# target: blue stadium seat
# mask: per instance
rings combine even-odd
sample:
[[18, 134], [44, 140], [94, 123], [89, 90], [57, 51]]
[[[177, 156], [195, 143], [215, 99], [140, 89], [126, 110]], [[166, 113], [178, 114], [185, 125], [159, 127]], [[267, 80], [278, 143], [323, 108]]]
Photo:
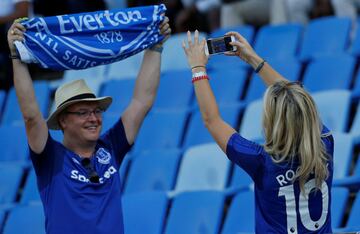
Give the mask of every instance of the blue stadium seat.
[[[209, 58], [208, 67], [210, 70], [213, 69], [219, 69], [223, 71], [228, 68], [232, 68], [232, 69], [239, 66], [242, 67], [248, 67], [248, 65], [237, 57], [220, 55], [214, 55]], [[209, 38], [219, 37], [223, 36], [226, 32], [231, 31], [236, 31], [238, 32], [251, 43], [252, 43], [255, 31], [253, 26], [248, 25], [241, 25], [243, 26], [238, 26], [225, 28], [221, 28], [214, 31], [209, 35]]]
[[352, 158], [353, 154], [354, 148], [353, 140], [351, 135], [344, 133], [337, 132], [333, 132], [334, 142], [335, 142], [334, 147], [334, 167], [333, 178], [334, 180], [344, 178], [349, 175]]
[[249, 41], [252, 41], [253, 37], [254, 37], [255, 31], [254, 27], [250, 25], [239, 25], [241, 26], [225, 27], [219, 28], [211, 32], [209, 36], [211, 38], [224, 36], [227, 32], [231, 31], [235, 31], [239, 33]]
[[354, 137], [354, 141], [357, 145], [358, 144], [360, 143], [360, 103], [358, 103], [355, 116], [354, 117], [350, 130], [350, 134]]
[[6, 92], [4, 90], [0, 90], [0, 119], [3, 112], [3, 110], [2, 112], [3, 108], [6, 96]]
[[355, 78], [354, 82], [354, 86], [352, 90], [352, 98], [357, 101], [360, 99], [360, 71], [358, 71]]
[[181, 142], [183, 135], [184, 130], [187, 117], [187, 111], [175, 111], [161, 111], [157, 112], [153, 111], [148, 114], [143, 123], [134, 146], [134, 151], [138, 152], [142, 150], [158, 149], [173, 148], [180, 147]]
[[59, 82], [55, 82], [52, 84], [53, 88], [57, 88], [56, 87], [74, 80], [80, 79], [84, 79], [92, 91], [97, 95], [99, 94], [101, 84], [106, 78], [106, 66], [98, 66], [90, 68], [81, 70], [66, 70], [64, 73], [63, 79], [60, 80], [60, 84]]
[[167, 208], [168, 204], [168, 199], [165, 193], [161, 192], [146, 192], [142, 193], [132, 194], [127, 194], [123, 196], [122, 200], [124, 220], [124, 228], [126, 234], [135, 234], [144, 233], [161, 234], [162, 232], [166, 217]]
[[224, 222], [224, 225], [221, 234], [245, 233], [255, 233], [255, 210], [254, 191], [244, 191], [246, 192], [241, 192], [236, 195], [232, 200]]
[[354, 233], [359, 231], [360, 229], [360, 224], [359, 220], [360, 214], [360, 195], [359, 191], [356, 195], [356, 197], [354, 203], [353, 203], [345, 226], [346, 227], [333, 230], [334, 232], [339, 233], [345, 233], [343, 232], [350, 233], [348, 232]]
[[[2, 125], [6, 124], [7, 125], [14, 125], [23, 126], [24, 124], [22, 114], [19, 107], [16, 95], [14, 88], [11, 88], [8, 94], [6, 103], [2, 119]], [[51, 92], [49, 84], [45, 81], [34, 81], [34, 87], [36, 98], [38, 102], [40, 110], [45, 118], [48, 116], [48, 109], [50, 102], [50, 94]]]
[[351, 92], [347, 90], [330, 90], [316, 93], [312, 96], [317, 106], [319, 114], [324, 125], [332, 131], [337, 132], [346, 132], [350, 114], [351, 100]]
[[355, 59], [348, 55], [340, 55], [338, 56], [332, 56], [322, 57], [315, 60], [310, 63], [307, 68], [304, 74], [303, 83], [307, 90], [311, 92], [322, 91], [332, 89], [350, 89], [350, 87], [355, 67]]
[[[301, 71], [301, 64], [297, 59], [293, 58], [289, 57], [291, 58], [281, 59], [275, 59], [267, 61], [271, 64], [271, 66], [287, 79], [290, 81], [296, 81], [299, 79]], [[255, 73], [253, 73], [252, 77], [249, 84], [246, 95], [245, 100], [246, 103], [262, 98], [265, 92], [267, 87], [264, 83], [262, 79]]]
[[119, 116], [125, 109], [130, 103], [133, 93], [135, 85], [135, 80], [133, 79], [125, 79], [123, 80], [110, 80], [106, 82], [103, 83], [103, 86], [101, 90], [101, 96], [110, 96], [113, 98], [113, 102], [110, 106], [106, 112], [107, 113], [113, 113]]
[[27, 140], [24, 127], [20, 126], [14, 126], [2, 125], [0, 128], [0, 147], [2, 150], [0, 157], [0, 162], [6, 162], [4, 161], [13, 162], [26, 162], [28, 159], [28, 147]]
[[232, 68], [234, 69], [214, 70], [209, 72], [210, 82], [214, 94], [218, 105], [222, 105], [222, 104], [238, 102], [240, 99], [244, 90], [247, 78], [247, 71], [242, 68]]
[[45, 219], [42, 204], [36, 204], [38, 205], [24, 206], [17, 206], [12, 209], [8, 218], [5, 224], [4, 230], [4, 234], [18, 234], [22, 233], [31, 234], [45, 234]]
[[333, 182], [334, 186], [342, 186], [346, 187], [350, 189], [350, 191], [358, 191], [360, 188], [360, 161], [358, 161], [352, 174], [341, 179], [335, 179]]
[[102, 133], [106, 132], [109, 128], [110, 128], [118, 121], [121, 116], [121, 112], [119, 113], [104, 112], [103, 114], [102, 129]]
[[1, 185], [0, 190], [0, 204], [3, 204], [15, 202], [15, 199], [18, 192], [23, 174], [23, 167], [20, 165], [1, 165], [0, 163], [0, 181]]
[[[281, 25], [268, 25], [261, 27], [256, 36], [254, 44], [254, 50], [263, 58], [271, 62], [275, 59], [281, 59], [284, 61], [287, 59], [292, 59], [296, 57], [301, 37], [302, 30], [302, 26], [299, 24], [285, 24]], [[288, 63], [283, 63], [283, 66], [288, 66]]]
[[331, 214], [332, 227], [334, 228], [338, 228], [341, 226], [343, 217], [346, 213], [346, 209], [347, 201], [349, 194], [349, 193], [348, 189], [339, 187], [333, 187], [332, 189]]
[[233, 172], [229, 188], [228, 189], [231, 193], [231, 190], [236, 191], [242, 190], [244, 189], [248, 189], [252, 187], [254, 183], [252, 179], [242, 168], [237, 165], [233, 165]]
[[240, 127], [240, 131], [239, 132], [244, 138], [258, 142], [260, 142], [264, 139], [262, 127], [263, 102], [263, 100], [260, 100], [252, 102], [246, 107], [242, 121]]
[[226, 187], [231, 167], [231, 165], [229, 160], [216, 143], [211, 143], [192, 147], [185, 151], [180, 167], [175, 187], [175, 194], [185, 191], [204, 190], [222, 190]]
[[[186, 57], [182, 47], [182, 42], [184, 39], [186, 43], [187, 41], [187, 34], [185, 33], [179, 33], [171, 36], [164, 45], [164, 49], [162, 54], [162, 58], [161, 71], [163, 72], [173, 70], [180, 70], [189, 69], [189, 65], [188, 65]], [[201, 39], [206, 37], [206, 34], [202, 32], [199, 33], [199, 38]]]
[[[350, 51], [351, 54], [356, 56], [360, 56], [360, 28], [358, 27], [356, 27], [356, 31], [354, 37], [354, 38], [351, 44]], [[360, 18], [358, 18], [356, 23], [357, 23], [358, 26], [360, 22]]]
[[49, 132], [51, 136], [54, 140], [59, 142], [62, 143], [63, 141], [63, 134], [61, 130], [49, 130]]
[[141, 65], [143, 56], [143, 52], [141, 52], [137, 54], [120, 61], [107, 65], [108, 69], [107, 79], [113, 80], [124, 79], [133, 79], [137, 77], [138, 73], [140, 70]]
[[23, 204], [35, 203], [39, 203], [41, 201], [39, 192], [37, 188], [36, 175], [34, 169], [31, 169], [31, 170], [28, 175], [26, 181], [21, 197], [20, 203]]
[[191, 73], [190, 69], [183, 69], [185, 70], [169, 71], [165, 72], [161, 74], [160, 82], [155, 102], [153, 108], [162, 109], [184, 109], [188, 108], [193, 98], [193, 88], [191, 84]]
[[196, 233], [218, 233], [221, 225], [222, 216], [224, 205], [224, 196], [221, 192], [213, 191], [201, 191], [199, 192], [185, 192], [180, 194], [174, 198], [170, 211], [167, 223], [165, 230], [165, 234], [173, 234]]
[[159, 190], [162, 191], [169, 191], [173, 189], [175, 182], [181, 154], [179, 149], [174, 149], [172, 150], [156, 150], [148, 151], [140, 153], [134, 158], [131, 164], [128, 176], [126, 180], [125, 188], [124, 193], [126, 194], [139, 192]]
[[[200, 111], [196, 110], [191, 116], [189, 126], [188, 126], [183, 146], [187, 148], [191, 146], [197, 145], [205, 143], [214, 142], [214, 139], [204, 125], [201, 115]], [[225, 106], [220, 106], [219, 110], [221, 115], [225, 122], [226, 122], [236, 129], [238, 121], [239, 114], [241, 107], [238, 103], [233, 105]]]
[[312, 20], [306, 28], [302, 45], [299, 56], [301, 60], [308, 60], [316, 58], [320, 56], [327, 55], [338, 55], [344, 53], [347, 48], [349, 41], [350, 37], [351, 25], [351, 18], [341, 18], [332, 16], [330, 17], [325, 17], [319, 18]]

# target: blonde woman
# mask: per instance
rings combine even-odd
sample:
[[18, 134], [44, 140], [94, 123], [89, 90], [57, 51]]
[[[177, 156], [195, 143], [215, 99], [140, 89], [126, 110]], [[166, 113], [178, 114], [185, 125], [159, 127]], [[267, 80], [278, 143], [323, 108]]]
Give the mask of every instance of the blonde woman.
[[331, 215], [330, 208], [333, 167], [333, 138], [328, 129], [321, 122], [314, 102], [310, 95], [299, 84], [288, 81], [273, 69], [270, 65], [257, 55], [247, 41], [238, 32], [230, 32], [226, 34], [236, 37], [236, 41], [230, 43], [237, 48], [236, 52], [226, 52], [230, 56], [237, 56], [253, 67], [268, 87], [264, 97], [263, 126], [265, 138], [265, 145], [260, 145], [246, 139], [241, 136], [221, 118], [216, 102], [209, 83], [209, 78], [206, 73], [206, 66], [208, 59], [204, 52], [205, 40], [199, 40], [199, 32], [195, 31], [194, 40], [188, 31], [188, 45], [183, 41], [183, 47], [192, 71], [192, 79], [203, 120], [205, 125], [217, 143], [230, 160], [245, 170], [252, 178], [255, 184], [255, 220], [257, 233], [331, 233]]

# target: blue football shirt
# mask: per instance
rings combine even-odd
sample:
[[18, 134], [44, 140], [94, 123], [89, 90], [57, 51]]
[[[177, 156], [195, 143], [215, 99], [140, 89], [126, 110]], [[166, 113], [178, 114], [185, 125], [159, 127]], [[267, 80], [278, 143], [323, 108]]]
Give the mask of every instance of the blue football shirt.
[[45, 148], [41, 154], [37, 154], [30, 150], [30, 155], [36, 172], [38, 188], [40, 192], [40, 196], [44, 207], [46, 232], [49, 234], [77, 234], [81, 233], [94, 234], [121, 234], [124, 232], [121, 202], [121, 182], [119, 174], [120, 165], [125, 155], [131, 147], [128, 143], [125, 135], [125, 131], [121, 119], [112, 128], [99, 138], [96, 147], [94, 155], [91, 159], [91, 164], [99, 176], [99, 183], [94, 183], [89, 180], [88, 170], [81, 163], [81, 157], [65, 147], [60, 143], [52, 139], [50, 133]]
[[229, 140], [227, 147], [227, 155], [230, 160], [245, 170], [253, 179], [255, 186], [255, 213], [256, 233], [331, 233], [331, 214], [330, 210], [331, 198], [331, 192], [333, 172], [333, 149], [334, 145], [333, 138], [328, 129], [324, 126], [322, 134], [327, 136], [322, 138], [326, 148], [327, 152], [331, 157], [328, 163], [329, 176], [327, 180], [323, 182], [321, 190], [315, 190], [315, 180], [313, 174], [305, 184], [305, 196], [300, 191], [300, 187], [298, 181], [293, 182], [294, 175], [299, 165], [297, 162], [290, 163], [286, 162], [277, 164], [273, 162], [270, 155], [264, 150], [263, 146], [241, 137], [238, 133], [234, 133]]

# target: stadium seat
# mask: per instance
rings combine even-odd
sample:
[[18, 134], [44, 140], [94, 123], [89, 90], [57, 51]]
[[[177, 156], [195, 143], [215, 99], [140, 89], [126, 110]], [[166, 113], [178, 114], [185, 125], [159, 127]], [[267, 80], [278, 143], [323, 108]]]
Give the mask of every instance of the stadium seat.
[[155, 102], [153, 108], [160, 109], [185, 109], [189, 107], [193, 98], [193, 87], [191, 84], [191, 73], [190, 69], [183, 69], [185, 70], [169, 71], [165, 72], [161, 74], [159, 87]]
[[41, 201], [39, 192], [37, 187], [36, 176], [34, 169], [31, 169], [27, 177], [24, 188], [22, 193], [20, 202], [21, 204], [38, 203]]
[[2, 150], [0, 157], [0, 162], [18, 162], [20, 163], [27, 162], [28, 158], [28, 147], [27, 140], [24, 127], [20, 126], [16, 126], [2, 125], [0, 128], [0, 147]]
[[50, 128], [49, 132], [51, 136], [54, 140], [59, 142], [62, 143], [63, 141], [63, 132], [60, 130], [51, 130]]
[[325, 55], [338, 55], [344, 53], [347, 48], [349, 41], [350, 37], [351, 25], [351, 18], [341, 18], [333, 16], [328, 17], [323, 17], [315, 19], [310, 22], [306, 28], [303, 39], [299, 57], [303, 61], [313, 59]]
[[191, 147], [185, 151], [178, 174], [174, 193], [177, 194], [184, 191], [205, 190], [223, 190], [227, 184], [231, 166], [230, 162], [218, 145], [213, 143]]
[[319, 114], [324, 125], [332, 131], [335, 132], [346, 132], [350, 114], [351, 100], [351, 92], [347, 90], [330, 90], [328, 91], [318, 92], [312, 95], [313, 98], [317, 106]]
[[338, 228], [341, 226], [343, 217], [346, 213], [346, 207], [349, 194], [349, 193], [348, 189], [339, 187], [333, 187], [332, 189], [331, 214], [332, 227], [334, 228]]
[[213, 90], [216, 100], [219, 105], [230, 103], [239, 102], [240, 99], [244, 90], [247, 78], [247, 71], [242, 68], [232, 68], [234, 69], [214, 70], [209, 72], [210, 84]]
[[254, 191], [244, 191], [246, 192], [241, 192], [236, 195], [232, 200], [230, 206], [226, 215], [223, 228], [221, 234], [245, 233], [255, 233], [255, 210]]
[[133, 160], [130, 167], [128, 176], [126, 182], [124, 193], [126, 194], [139, 192], [154, 191], [168, 191], [173, 190], [175, 182], [180, 159], [181, 154], [179, 149], [175, 149], [171, 150], [155, 150], [143, 152], [136, 156]]
[[84, 79], [87, 84], [93, 92], [97, 95], [99, 95], [100, 87], [102, 83], [106, 78], [106, 66], [97, 66], [91, 68], [80, 70], [66, 70], [64, 73], [63, 79], [58, 82], [57, 81], [52, 83], [52, 88], [56, 88], [61, 85], [78, 79]]
[[221, 192], [215, 191], [199, 191], [197, 192], [185, 192], [180, 194], [174, 198], [170, 211], [167, 223], [165, 230], [165, 234], [173, 234], [196, 233], [218, 233], [221, 225], [223, 209], [224, 209], [224, 196]]
[[350, 134], [354, 137], [354, 140], [355, 144], [359, 144], [360, 142], [360, 103], [358, 103], [355, 116], [354, 117], [350, 130]]
[[336, 56], [332, 56], [322, 57], [315, 60], [310, 63], [307, 68], [304, 74], [303, 83], [305, 87], [308, 91], [313, 92], [328, 90], [333, 89], [350, 89], [350, 87], [355, 67], [355, 59], [348, 55], [340, 55]]
[[242, 120], [239, 130], [240, 128], [240, 135], [247, 139], [258, 142], [262, 142], [264, 138], [263, 134], [262, 125], [263, 104], [263, 100], [258, 100], [253, 102], [251, 102], [246, 108]]
[[347, 188], [351, 191], [358, 191], [360, 188], [360, 162], [359, 160], [356, 164], [355, 169], [354, 169], [352, 174], [341, 179], [335, 179], [333, 182], [334, 186], [343, 186]]
[[129, 105], [132, 98], [135, 85], [135, 80], [133, 79], [125, 79], [121, 80], [110, 80], [106, 82], [104, 82], [101, 91], [101, 96], [110, 96], [114, 99], [112, 103], [106, 112], [107, 113], [112, 113], [118, 116], [123, 112], [128, 105]]
[[334, 230], [334, 232], [339, 233], [345, 233], [343, 232], [350, 233], [348, 232], [354, 233], [359, 231], [360, 229], [360, 224], [359, 220], [360, 214], [360, 193], [358, 192], [353, 203], [350, 212], [349, 210], [349, 214], [345, 227], [343, 228]]
[[[23, 126], [24, 124], [23, 117], [19, 107], [16, 95], [14, 88], [11, 88], [8, 94], [6, 103], [2, 119], [2, 125], [6, 124], [7, 125], [12, 125]], [[49, 84], [45, 81], [34, 81], [34, 87], [36, 98], [38, 102], [40, 110], [45, 118], [48, 116], [48, 110], [51, 92]]]
[[[214, 142], [214, 139], [204, 125], [201, 115], [200, 110], [195, 110], [190, 119], [189, 126], [188, 126], [183, 146], [186, 148], [200, 144]], [[241, 107], [239, 104], [233, 104], [235, 105], [220, 106], [219, 110], [221, 115], [225, 122], [229, 123], [235, 130], [237, 127], [239, 114]]]
[[334, 167], [333, 178], [334, 180], [344, 178], [349, 175], [350, 171], [350, 167], [352, 159], [354, 148], [353, 140], [351, 135], [345, 133], [333, 132], [334, 142], [335, 142], [334, 147], [334, 155], [333, 153], [334, 161]]
[[108, 67], [108, 71], [107, 78], [108, 80], [129, 79], [134, 79], [137, 77], [139, 70], [140, 72], [141, 63], [142, 65], [143, 52], [141, 52], [137, 54], [120, 61], [107, 65]]
[[[189, 65], [188, 65], [186, 57], [182, 47], [182, 43], [184, 39], [186, 43], [187, 41], [187, 34], [185, 33], [179, 33], [171, 36], [164, 45], [164, 49], [162, 54], [162, 58], [161, 71], [163, 72], [173, 70], [180, 70], [189, 69]], [[199, 38], [205, 38], [206, 34], [202, 32], [199, 33]]]
[[148, 114], [143, 123], [134, 146], [134, 152], [138, 152], [144, 150], [174, 148], [180, 147], [187, 117], [187, 111], [175, 111], [153, 111]]
[[15, 202], [18, 190], [20, 186], [21, 181], [23, 174], [23, 166], [19, 165], [4, 165], [0, 164], [0, 181], [1, 185], [0, 190], [0, 204], [5, 204]]
[[360, 97], [360, 71], [358, 71], [355, 78], [354, 83], [354, 87], [352, 89], [352, 97], [354, 101], [359, 101]]
[[168, 203], [168, 199], [165, 193], [161, 192], [146, 192], [142, 193], [132, 194], [127, 194], [122, 197], [123, 212], [124, 220], [124, 228], [126, 234], [137, 234], [144, 233], [161, 234], [164, 226]]
[[121, 116], [121, 112], [116, 114], [117, 113], [113, 113], [105, 112], [103, 114], [102, 129], [102, 133], [104, 133], [110, 128], [118, 121]]
[[254, 183], [251, 177], [239, 166], [234, 164], [233, 167], [233, 171], [229, 188], [226, 190], [231, 193], [235, 191], [238, 191], [251, 188], [252, 187]]
[[1, 116], [3, 112], [3, 108], [6, 97], [6, 92], [4, 90], [0, 90], [0, 119], [1, 121]]
[[[299, 79], [301, 71], [301, 64], [297, 59], [289, 57], [290, 58], [282, 59], [273, 59], [268, 61], [269, 64], [275, 69], [283, 76], [290, 81], [296, 81]], [[265, 92], [267, 87], [264, 83], [262, 79], [255, 73], [253, 73], [252, 77], [250, 80], [249, 86], [246, 93], [245, 100], [246, 103], [262, 98]]]
[[[356, 31], [353, 39], [351, 44], [350, 51], [351, 54], [356, 56], [360, 56], [360, 28], [358, 27], [356, 27]], [[357, 23], [358, 26], [360, 22], [360, 20], [358, 17], [356, 24]]]
[[[221, 55], [214, 55], [209, 58], [208, 67], [210, 70], [213, 69], [219, 69], [223, 71], [229, 68], [242, 67], [248, 67], [248, 65], [237, 57]], [[231, 31], [236, 31], [238, 32], [251, 43], [252, 43], [255, 31], [254, 27], [253, 27], [249, 25], [243, 25], [241, 26], [230, 27], [224, 28], [220, 28], [212, 32], [209, 36], [209, 38], [222, 37], [226, 32]]]
[[[254, 49], [260, 56], [268, 61], [279, 60], [279, 59], [284, 61], [288, 59], [292, 60], [296, 57], [300, 42], [302, 30], [302, 26], [299, 24], [284, 24], [280, 25], [268, 25], [261, 27], [256, 36], [254, 44]], [[283, 66], [288, 66], [288, 63], [283, 63]]]
[[18, 234], [22, 233], [31, 234], [45, 234], [45, 219], [42, 204], [36, 204], [38, 205], [24, 206], [17, 206], [12, 209], [8, 218], [5, 224], [4, 230], [4, 234]]

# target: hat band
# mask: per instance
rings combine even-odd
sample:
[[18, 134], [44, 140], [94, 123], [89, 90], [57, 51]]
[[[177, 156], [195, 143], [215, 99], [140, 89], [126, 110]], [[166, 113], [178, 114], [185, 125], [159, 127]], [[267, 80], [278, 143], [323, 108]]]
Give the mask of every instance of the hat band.
[[77, 95], [66, 100], [59, 105], [58, 108], [60, 108], [60, 107], [68, 102], [75, 100], [77, 100], [89, 98], [96, 98], [96, 96], [94, 94], [90, 93], [85, 93], [83, 94]]

